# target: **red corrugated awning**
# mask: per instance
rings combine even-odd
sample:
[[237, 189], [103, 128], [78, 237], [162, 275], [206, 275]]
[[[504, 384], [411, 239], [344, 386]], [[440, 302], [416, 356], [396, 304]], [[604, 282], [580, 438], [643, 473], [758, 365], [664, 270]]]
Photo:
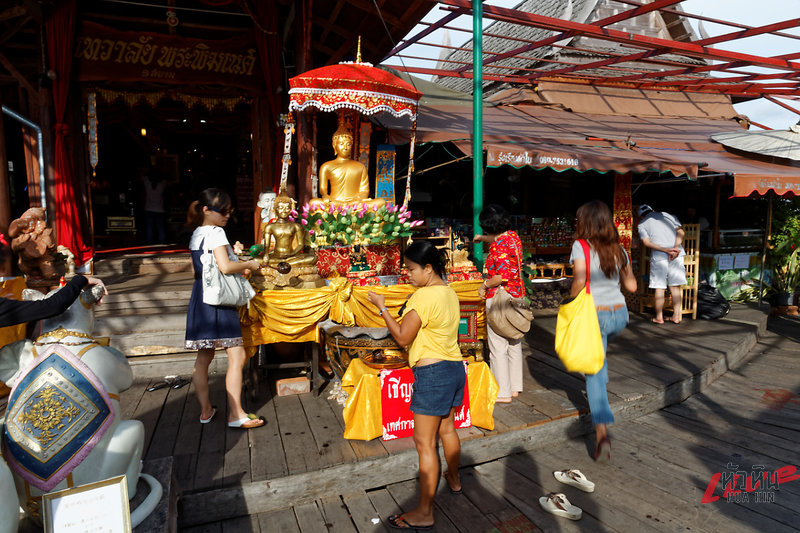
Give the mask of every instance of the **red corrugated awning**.
[[[573, 169], [582, 172], [590, 171], [623, 173], [630, 172], [670, 172], [676, 176], [686, 175], [689, 179], [696, 179], [698, 170], [696, 163], [660, 158], [649, 153], [610, 146], [599, 147], [595, 146], [581, 146], [566, 144], [534, 143], [518, 143], [487, 142], [483, 145], [487, 153], [486, 160], [488, 166], [496, 167], [507, 165], [519, 168], [525, 166], [538, 169], [549, 168], [560, 171]], [[472, 155], [472, 143], [465, 141], [455, 141], [454, 144], [467, 155]]]

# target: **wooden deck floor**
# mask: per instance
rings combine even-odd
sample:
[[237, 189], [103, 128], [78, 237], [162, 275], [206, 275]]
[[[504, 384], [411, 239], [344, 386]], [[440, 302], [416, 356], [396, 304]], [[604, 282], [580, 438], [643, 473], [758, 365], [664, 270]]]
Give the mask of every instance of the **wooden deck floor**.
[[[740, 368], [728, 372], [704, 391], [681, 403], [612, 427], [613, 451], [612, 463], [598, 466], [587, 456], [588, 443], [581, 438], [515, 454], [475, 466], [464, 467], [461, 472], [464, 495], [452, 496], [441, 483], [435, 506], [436, 532], [611, 532], [688, 531], [795, 532], [800, 521], [800, 480], [781, 484], [779, 490], [761, 490], [743, 497], [700, 503], [713, 475], [738, 469], [749, 472], [759, 465], [771, 473], [784, 466], [800, 467], [800, 406], [796, 405], [800, 394], [800, 321], [777, 318]], [[325, 498], [294, 507], [182, 529], [187, 533], [260, 532], [387, 532], [386, 517], [416, 506], [417, 481], [411, 480]], [[573, 504], [583, 508], [583, 518], [576, 523], [547, 514], [537, 505], [538, 497], [552, 491], [565, 493]], [[556, 482], [551, 472], [567, 468], [578, 468], [597, 484], [595, 493], [587, 494]], [[629, 382], [621, 377], [639, 364], [636, 355], [627, 353], [628, 365], [623, 364], [620, 346], [625, 346], [625, 338], [611, 354], [612, 385], [616, 395], [629, 393], [619, 384]], [[703, 363], [694, 353], [675, 354], [674, 364], [661, 367], [667, 374]], [[662, 331], [687, 337], [690, 327]], [[713, 495], [722, 496], [722, 486], [718, 486]], [[544, 372], [532, 379], [537, 384]], [[786, 402], [770, 401], [781, 396]]]
[[[218, 410], [215, 421], [206, 425], [198, 424], [199, 408], [190, 385], [177, 389], [166, 388], [151, 392], [144, 392], [150, 384], [160, 381], [161, 377], [137, 380], [131, 388], [122, 394], [122, 417], [142, 420], [146, 429], [144, 460], [172, 456], [178, 484], [185, 495], [324, 469], [331, 466], [377, 459], [409, 450], [413, 445], [411, 438], [385, 442], [378, 439], [369, 442], [344, 440], [342, 407], [323, 392], [319, 397], [309, 394], [279, 397], [272, 396], [265, 383], [256, 402], [246, 398], [246, 408], [268, 420], [265, 428], [249, 432], [226, 428], [224, 374], [211, 375], [211, 397]], [[755, 342], [754, 326], [736, 322], [737, 312], [732, 312], [730, 320], [685, 322], [681, 325], [654, 326], [646, 317], [634, 316], [628, 329], [611, 344], [609, 352], [609, 397], [618, 420], [635, 417], [684, 398], [723, 371], [727, 359], [742, 356]], [[574, 436], [587, 430], [585, 420], [579, 421], [578, 413], [588, 411], [581, 378], [564, 372], [552, 349], [555, 317], [537, 319], [524, 348], [528, 371], [524, 378], [525, 391], [510, 405], [497, 404], [494, 413], [496, 425], [494, 432], [474, 428], [460, 430], [462, 441], [507, 435], [521, 429], [536, 430], [556, 421], [570, 419], [575, 422], [558, 431]], [[747, 312], [759, 319], [762, 315], [742, 307], [739, 318], [748, 319]]]

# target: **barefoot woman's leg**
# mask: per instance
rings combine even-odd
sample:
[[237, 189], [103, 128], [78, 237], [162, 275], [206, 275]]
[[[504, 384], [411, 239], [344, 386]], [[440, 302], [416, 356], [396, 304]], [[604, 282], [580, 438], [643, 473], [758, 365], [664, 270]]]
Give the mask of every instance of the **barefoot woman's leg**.
[[446, 418], [442, 418], [439, 427], [439, 434], [444, 451], [445, 460], [447, 464], [447, 481], [451, 490], [456, 491], [461, 490], [461, 484], [459, 475], [460, 453], [461, 449], [460, 444], [460, 439], [455, 429], [454, 422], [454, 415], [455, 409], [454, 407]]
[[209, 397], [209, 366], [215, 355], [215, 348], [203, 348], [198, 351], [192, 378], [194, 390], [201, 407], [201, 418], [206, 419], [210, 417], [212, 413], [212, 408]]

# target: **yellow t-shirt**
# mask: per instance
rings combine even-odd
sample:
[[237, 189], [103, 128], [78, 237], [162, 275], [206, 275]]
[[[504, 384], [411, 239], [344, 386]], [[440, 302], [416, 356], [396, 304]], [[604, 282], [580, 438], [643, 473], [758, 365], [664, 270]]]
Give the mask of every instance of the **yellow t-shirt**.
[[460, 317], [460, 306], [457, 293], [450, 287], [443, 284], [418, 288], [409, 299], [406, 308], [406, 314], [412, 310], [416, 311], [421, 321], [421, 327], [409, 349], [409, 366], [414, 366], [421, 358], [430, 358], [457, 361], [463, 360], [458, 343], [458, 329]]

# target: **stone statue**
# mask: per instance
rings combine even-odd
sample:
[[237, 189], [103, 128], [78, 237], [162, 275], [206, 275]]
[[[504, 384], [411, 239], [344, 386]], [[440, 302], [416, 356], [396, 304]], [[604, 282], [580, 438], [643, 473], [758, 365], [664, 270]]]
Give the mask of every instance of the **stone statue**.
[[61, 275], [53, 264], [56, 247], [52, 228], [48, 227], [45, 221], [45, 209], [40, 207], [33, 207], [24, 212], [21, 217], [11, 222], [7, 233], [11, 239], [11, 250], [19, 255], [18, 264], [20, 269], [25, 276], [34, 279], [55, 279]]
[[251, 280], [260, 289], [301, 285], [305, 288], [321, 286], [325, 284], [316, 271], [316, 254], [304, 252], [306, 234], [304, 229], [300, 224], [289, 219], [294, 207], [294, 200], [282, 189], [273, 204], [275, 219], [263, 226], [263, 240], [264, 252], [262, 260], [263, 266]]
[[354, 138], [351, 132], [342, 121], [333, 136], [332, 143], [336, 156], [334, 160], [323, 163], [319, 170], [320, 190], [321, 198], [312, 199], [309, 203], [312, 208], [319, 209], [326, 209], [329, 204], [346, 206], [361, 204], [377, 208], [385, 204], [385, 199], [369, 199], [369, 180], [366, 167], [360, 162], [351, 158]]
[[[137, 526], [153, 510], [161, 499], [162, 489], [158, 481], [140, 472], [145, 428], [139, 420], [121, 420], [119, 394], [131, 386], [133, 378], [131, 369], [124, 355], [119, 350], [103, 345], [92, 337], [94, 318], [93, 306], [103, 295], [102, 287], [92, 287], [85, 290], [64, 314], [42, 321], [42, 333], [36, 341], [24, 340], [7, 345], [0, 350], [0, 380], [14, 386], [7, 406], [5, 424], [1, 426], [5, 461], [0, 461], [0, 499], [18, 502], [32, 520], [40, 521], [41, 494], [68, 488], [68, 481], [77, 486], [125, 474], [129, 498], [135, 497], [140, 476], [148, 484], [150, 491], [145, 499], [131, 514], [132, 525]], [[20, 514], [16, 503], [10, 511], [0, 505], [0, 532], [15, 531]], [[46, 297], [38, 291], [25, 289], [23, 299], [40, 299]]]

